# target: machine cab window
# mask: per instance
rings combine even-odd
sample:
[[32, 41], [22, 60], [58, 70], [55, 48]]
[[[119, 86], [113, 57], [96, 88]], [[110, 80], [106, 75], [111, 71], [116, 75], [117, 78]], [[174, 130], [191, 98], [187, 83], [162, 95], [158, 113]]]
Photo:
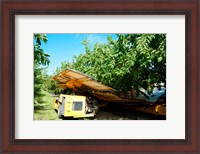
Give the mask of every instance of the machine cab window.
[[83, 102], [81, 101], [73, 101], [72, 110], [75, 111], [81, 111], [82, 110]]

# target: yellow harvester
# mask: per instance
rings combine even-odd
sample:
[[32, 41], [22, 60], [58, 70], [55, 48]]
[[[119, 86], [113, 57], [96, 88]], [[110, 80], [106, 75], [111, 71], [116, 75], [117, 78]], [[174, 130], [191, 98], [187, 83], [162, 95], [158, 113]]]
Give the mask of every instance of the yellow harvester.
[[144, 90], [139, 96], [135, 94], [135, 91], [129, 93], [131, 94], [125, 96], [121, 95], [114, 89], [106, 85], [100, 83], [96, 81], [96, 80], [89, 76], [71, 69], [67, 69], [62, 72], [52, 79], [56, 81], [58, 86], [64, 89], [68, 88], [73, 90], [77, 95], [69, 95], [61, 94], [58, 99], [54, 99], [54, 104], [55, 108], [58, 112], [59, 117], [63, 116], [66, 117], [72, 117], [76, 118], [87, 117], [94, 117], [98, 109], [97, 104], [98, 100], [98, 106], [102, 106], [102, 103], [120, 104], [123, 106], [127, 106], [132, 109], [138, 110], [153, 114], [160, 115], [166, 115], [166, 90], [164, 87], [160, 89], [155, 88], [152, 95], [148, 95]]

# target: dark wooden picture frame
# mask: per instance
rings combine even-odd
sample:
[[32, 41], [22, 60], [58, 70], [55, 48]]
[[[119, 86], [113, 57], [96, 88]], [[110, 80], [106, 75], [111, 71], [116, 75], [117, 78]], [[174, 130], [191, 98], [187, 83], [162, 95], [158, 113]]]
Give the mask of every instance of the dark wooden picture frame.
[[[1, 84], [0, 93], [1, 98], [0, 109], [0, 136], [1, 140], [0, 151], [1, 153], [42, 152], [54, 153], [59, 152], [86, 152], [84, 153], [93, 152], [101, 152], [122, 153], [127, 152], [142, 153], [167, 153], [200, 153], [200, 133], [199, 116], [200, 108], [198, 96], [199, 88], [199, 64], [198, 59], [199, 43], [199, 7], [200, 5], [198, 0], [164, 0], [166, 1], [156, 0], [143, 1], [129, 0], [91, 1], [80, 0], [76, 1], [52, 0], [44, 0], [26, 1], [20, 0], [16, 1], [12, 0], [4, 0], [0, 2], [1, 6], [1, 20], [2, 26], [1, 31], [1, 48], [0, 56], [1, 60], [0, 71], [0, 86]], [[15, 15], [64, 15], [62, 14], [69, 15], [185, 15], [186, 22], [185, 39], [186, 48], [185, 55], [185, 80], [186, 89], [185, 104], [186, 109], [185, 112], [185, 134], [186, 138], [184, 139], [133, 139], [74, 139], [64, 139], [60, 140], [56, 139], [51, 140], [21, 139], [15, 139]]]

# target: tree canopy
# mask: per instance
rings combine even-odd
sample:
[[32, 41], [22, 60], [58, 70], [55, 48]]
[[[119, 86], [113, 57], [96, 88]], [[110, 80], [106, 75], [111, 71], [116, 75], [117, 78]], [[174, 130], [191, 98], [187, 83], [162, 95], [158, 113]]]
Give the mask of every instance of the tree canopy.
[[71, 68], [94, 77], [97, 81], [101, 82], [118, 90], [119, 91], [128, 91], [132, 89], [138, 90], [142, 88], [151, 92], [155, 84], [159, 85], [161, 83], [166, 83], [166, 34], [118, 34], [117, 40], [113, 40], [111, 36], [107, 36], [108, 43], [101, 44], [97, 43], [91, 49], [89, 45], [89, 40], [85, 40], [82, 42], [85, 47], [85, 53], [79, 55], [74, 57], [73, 63], [66, 62], [62, 62], [62, 66], [56, 69], [56, 73], [63, 70], [67, 68]]
[[49, 65], [50, 61], [49, 59], [50, 55], [44, 52], [44, 51], [41, 47], [42, 42], [47, 43], [48, 39], [46, 35], [44, 34], [34, 34], [34, 42], [35, 40], [34, 47], [34, 62], [35, 64], [44, 65]]
[[44, 34], [34, 34], [34, 96], [35, 102], [37, 102], [41, 99], [38, 98], [43, 94], [41, 94], [41, 90], [46, 88], [45, 85], [45, 84], [48, 80], [47, 69], [45, 66], [48, 66], [50, 62], [49, 58], [50, 56], [49, 54], [45, 53], [43, 49], [41, 47], [42, 42], [47, 43], [48, 40], [46, 35]]

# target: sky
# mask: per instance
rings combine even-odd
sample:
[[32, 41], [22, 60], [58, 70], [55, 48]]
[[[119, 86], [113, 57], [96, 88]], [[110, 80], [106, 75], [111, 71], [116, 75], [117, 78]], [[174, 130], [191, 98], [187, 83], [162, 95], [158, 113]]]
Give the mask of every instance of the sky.
[[108, 35], [110, 35], [113, 39], [113, 40], [117, 39], [117, 38], [116, 34], [52, 34], [47, 34], [48, 42], [45, 44], [43, 41], [41, 47], [44, 51], [46, 53], [50, 54], [50, 63], [47, 69], [49, 75], [51, 75], [54, 71], [55, 73], [56, 67], [61, 67], [61, 62], [65, 61], [72, 62], [73, 56], [76, 55], [76, 56], [80, 54], [85, 52], [85, 49], [83, 44], [81, 43], [85, 38], [89, 40], [90, 42], [89, 46], [90, 46], [91, 50], [93, 46], [97, 41], [99, 44], [106, 43], [107, 41], [107, 39]]

